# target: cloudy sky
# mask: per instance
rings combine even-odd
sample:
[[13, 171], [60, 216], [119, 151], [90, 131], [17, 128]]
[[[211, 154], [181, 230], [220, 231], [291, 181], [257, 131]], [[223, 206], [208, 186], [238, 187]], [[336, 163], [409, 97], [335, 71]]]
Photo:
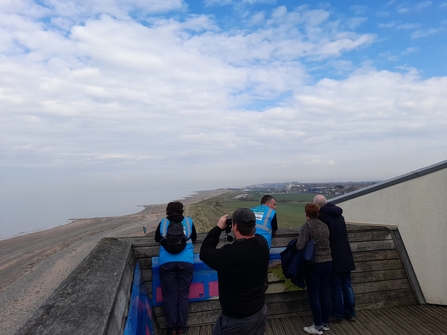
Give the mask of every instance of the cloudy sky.
[[99, 189], [164, 185], [184, 185], [198, 190], [221, 187], [243, 186], [265, 182], [304, 181], [355, 181], [388, 179], [447, 159], [447, 1], [333, 1], [329, 2], [265, 0], [38, 0], [0, 0], [0, 185], [3, 191], [51, 188]]

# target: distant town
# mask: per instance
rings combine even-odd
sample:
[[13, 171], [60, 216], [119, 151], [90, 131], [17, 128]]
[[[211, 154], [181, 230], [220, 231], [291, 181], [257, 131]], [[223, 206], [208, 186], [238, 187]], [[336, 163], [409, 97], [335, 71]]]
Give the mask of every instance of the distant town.
[[378, 183], [380, 181], [371, 181], [367, 182], [337, 182], [315, 183], [286, 182], [280, 183], [266, 183], [248, 186], [244, 189], [247, 191], [266, 191], [277, 194], [286, 193], [319, 193], [332, 196], [337, 196], [352, 192]]

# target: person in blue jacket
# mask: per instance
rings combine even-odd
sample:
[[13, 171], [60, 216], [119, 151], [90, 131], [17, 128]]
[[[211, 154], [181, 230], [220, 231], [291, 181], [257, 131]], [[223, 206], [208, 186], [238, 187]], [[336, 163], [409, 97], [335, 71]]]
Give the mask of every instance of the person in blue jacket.
[[264, 237], [267, 241], [270, 250], [272, 242], [272, 237], [276, 235], [276, 232], [278, 228], [276, 212], [276, 200], [273, 196], [269, 195], [264, 195], [261, 200], [260, 205], [251, 209], [255, 213], [256, 221], [256, 233]]
[[166, 319], [168, 334], [186, 334], [187, 330], [189, 289], [193, 278], [194, 260], [194, 251], [193, 242], [197, 239], [197, 234], [191, 217], [183, 216], [183, 203], [176, 201], [168, 203], [166, 210], [166, 218], [161, 220], [155, 232], [155, 241], [160, 242], [166, 234], [168, 226], [172, 222], [182, 222], [184, 233], [187, 238], [186, 246], [180, 253], [174, 254], [169, 253], [164, 247], [160, 245], [159, 257], [160, 261], [160, 267], [159, 267], [163, 301]]

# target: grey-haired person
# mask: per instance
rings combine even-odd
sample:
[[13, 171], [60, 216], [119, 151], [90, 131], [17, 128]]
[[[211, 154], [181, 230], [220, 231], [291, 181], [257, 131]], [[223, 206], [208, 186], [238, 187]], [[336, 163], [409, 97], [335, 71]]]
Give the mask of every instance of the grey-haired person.
[[322, 221], [328, 226], [330, 233], [330, 244], [332, 260], [332, 269], [330, 277], [330, 286], [332, 302], [331, 319], [333, 323], [341, 322], [345, 319], [352, 322], [356, 321], [355, 298], [351, 280], [351, 271], [355, 270], [355, 265], [353, 256], [348, 237], [345, 219], [342, 214], [344, 210], [332, 203], [327, 201], [326, 197], [320, 194], [314, 197], [314, 202], [320, 206], [320, 211], [317, 219]]

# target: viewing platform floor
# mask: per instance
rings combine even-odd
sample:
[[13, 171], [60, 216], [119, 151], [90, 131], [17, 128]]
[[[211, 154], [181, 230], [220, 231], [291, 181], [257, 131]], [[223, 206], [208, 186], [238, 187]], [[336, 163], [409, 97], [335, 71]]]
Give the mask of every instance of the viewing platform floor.
[[[447, 306], [421, 305], [365, 310], [357, 311], [357, 318], [356, 322], [350, 322], [345, 320], [341, 323], [330, 324], [330, 331], [323, 332], [326, 335], [411, 335], [447, 334]], [[306, 334], [302, 327], [309, 326], [313, 323], [311, 315], [300, 316], [268, 318], [265, 335], [289, 335]], [[212, 324], [191, 327], [188, 332], [189, 335], [208, 335], [212, 333]]]

